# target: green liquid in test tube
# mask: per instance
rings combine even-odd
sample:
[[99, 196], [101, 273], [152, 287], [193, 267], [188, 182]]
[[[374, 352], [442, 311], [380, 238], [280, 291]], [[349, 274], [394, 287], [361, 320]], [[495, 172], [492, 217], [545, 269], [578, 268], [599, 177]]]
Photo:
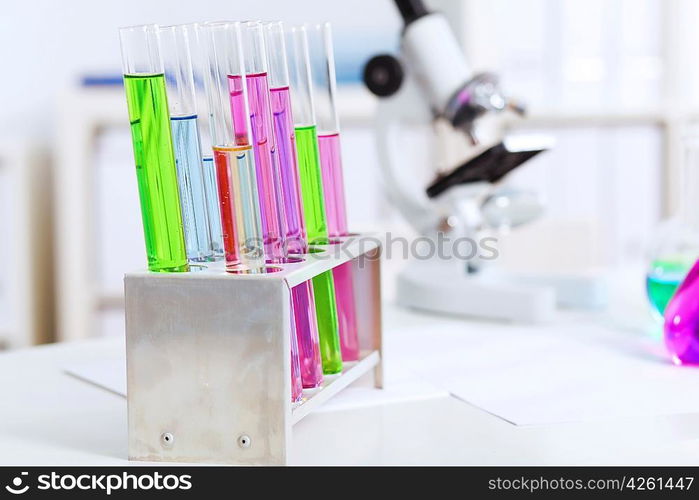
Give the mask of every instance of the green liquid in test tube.
[[149, 270], [159, 272], [184, 272], [189, 270], [186, 253], [180, 207], [174, 152], [166, 92], [165, 79], [163, 74], [125, 74], [124, 79], [133, 144], [144, 232]]
[[[322, 181], [316, 127], [312, 126], [295, 127], [296, 137], [299, 171], [306, 226], [309, 244], [328, 244], [327, 226], [325, 217]], [[342, 369], [342, 360], [339, 336], [339, 329], [335, 296], [335, 289], [332, 271], [328, 271], [313, 278], [314, 295], [319, 333], [319, 341], [324, 374], [339, 373]]]

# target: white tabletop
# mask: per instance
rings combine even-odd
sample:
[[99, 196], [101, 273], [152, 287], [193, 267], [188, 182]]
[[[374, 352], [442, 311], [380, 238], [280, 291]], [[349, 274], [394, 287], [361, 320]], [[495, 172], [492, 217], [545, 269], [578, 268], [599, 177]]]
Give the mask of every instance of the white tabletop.
[[[695, 464], [699, 459], [699, 412], [659, 416], [641, 416], [552, 424], [519, 426], [439, 390], [420, 392], [402, 397], [399, 389], [393, 399], [367, 399], [365, 405], [350, 401], [310, 415], [294, 426], [291, 462], [295, 464]], [[113, 359], [122, 355], [123, 345], [119, 339], [103, 339], [85, 342], [37, 347], [0, 355], [0, 464], [89, 465], [127, 464], [126, 402], [124, 398], [65, 374], [65, 367], [88, 360]], [[387, 379], [400, 389], [401, 360], [392, 356], [404, 327], [423, 328], [428, 336], [431, 328], [456, 328], [467, 331], [478, 327], [478, 323], [416, 314], [388, 306], [386, 310], [385, 326]]]

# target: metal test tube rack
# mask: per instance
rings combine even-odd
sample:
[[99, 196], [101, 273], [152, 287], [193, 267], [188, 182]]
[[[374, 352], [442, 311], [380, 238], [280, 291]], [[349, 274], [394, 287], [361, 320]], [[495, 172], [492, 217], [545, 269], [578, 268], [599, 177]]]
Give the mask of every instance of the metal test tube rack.
[[[125, 276], [129, 460], [166, 462], [241, 464], [287, 464], [293, 424], [363, 375], [373, 370], [375, 387], [382, 386], [381, 352], [380, 245], [376, 238], [359, 235], [343, 238], [344, 245], [329, 245], [321, 252], [306, 255], [303, 263], [280, 265], [282, 271], [260, 275], [237, 275], [226, 273], [222, 263], [215, 263], [198, 272], [180, 273], [135, 272]], [[361, 358], [356, 362], [345, 363], [342, 374], [327, 376], [320, 388], [305, 390], [301, 403], [291, 403], [290, 372], [290, 288], [350, 260], [352, 264]]]

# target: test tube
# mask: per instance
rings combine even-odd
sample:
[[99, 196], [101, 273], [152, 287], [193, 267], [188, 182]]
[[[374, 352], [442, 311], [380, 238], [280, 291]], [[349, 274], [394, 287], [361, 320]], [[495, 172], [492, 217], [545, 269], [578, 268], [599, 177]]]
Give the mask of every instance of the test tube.
[[[218, 187], [216, 176], [216, 170], [211, 147], [208, 109], [203, 104], [203, 99], [197, 99], [197, 121], [202, 147], [202, 162], [204, 177], [203, 177], [206, 199], [208, 206], [208, 221], [213, 253], [215, 261], [224, 259], [224, 249], [219, 205]], [[202, 38], [202, 34], [198, 23], [193, 23], [187, 26], [191, 35], [189, 39], [194, 78], [195, 88], [202, 91], [199, 95], [203, 95], [204, 76], [207, 70], [204, 42]]]
[[[294, 126], [289, 91], [289, 79], [286, 54], [284, 27], [281, 22], [264, 23], [265, 44], [268, 56], [268, 73], [276, 150], [281, 178], [281, 196], [284, 207], [286, 234], [285, 240], [287, 252], [293, 254], [305, 254], [308, 250], [302, 210]], [[291, 288], [294, 308], [296, 331], [299, 348], [299, 357], [302, 381], [305, 388], [319, 387], [323, 379], [315, 304], [313, 294], [313, 282], [309, 280]]]
[[[263, 238], [266, 258], [270, 263], [278, 263], [284, 260], [285, 235], [283, 206], [281, 192], [281, 182], [273, 128], [268, 79], [267, 57], [264, 41], [262, 24], [253, 20], [240, 24], [243, 42], [243, 56], [245, 75], [245, 84], [249, 101], [249, 109], [258, 186]], [[230, 74], [229, 83], [231, 90], [241, 86], [242, 74]]]
[[[244, 71], [240, 23], [219, 22], [205, 24], [201, 28], [204, 33], [208, 71], [204, 72], [210, 111], [210, 129], [219, 189], [220, 208], [226, 253], [226, 265], [234, 272], [240, 269], [255, 272], [264, 272], [265, 266], [258, 194], [251, 130], [250, 111]], [[291, 319], [290, 340], [291, 399], [298, 402], [302, 397], [302, 382], [300, 370], [294, 311], [290, 302]]]
[[[329, 22], [306, 27], [308, 31], [315, 104], [318, 132], [318, 138], [328, 232], [330, 239], [349, 236], [347, 222], [341, 152], [339, 120], [336, 103], [336, 78], [331, 27]], [[347, 262], [333, 269], [337, 306], [340, 341], [343, 361], [357, 361], [360, 355], [358, 338], [352, 269], [352, 262]]]
[[[323, 195], [323, 190], [311, 80], [310, 63], [306, 30], [303, 26], [292, 26], [289, 31], [289, 50], [291, 93], [303, 211], [309, 244], [328, 244], [328, 237]], [[328, 271], [313, 278], [313, 286], [323, 371], [327, 374], [337, 373], [342, 370], [342, 356], [339, 338], [339, 332], [334, 280], [332, 271]]]
[[185, 245], [173, 142], [171, 131], [165, 79], [157, 24], [119, 28], [125, 91], [132, 137], [148, 265], [149, 270], [159, 272], [184, 272], [189, 270]]
[[168, 100], [176, 163], [187, 257], [192, 262], [205, 262], [214, 260], [213, 246], [209, 224], [209, 207], [206, 196], [205, 179], [199, 131], [193, 68], [190, 52], [190, 39], [192, 35], [192, 27], [184, 25], [160, 27], [160, 32]]
[[[204, 40], [207, 70], [204, 74], [209, 111], [210, 132], [219, 194], [220, 211], [225, 253], [226, 266], [229, 271], [263, 272], [265, 264], [262, 245], [260, 213], [249, 117], [247, 94], [243, 80], [241, 43], [239, 23], [217, 22], [204, 24], [199, 27]], [[229, 90], [229, 76], [233, 74], [241, 75], [241, 85]]]
[[282, 21], [264, 23], [265, 42], [268, 58], [268, 77], [270, 92], [276, 150], [281, 176], [281, 191], [284, 208], [286, 234], [285, 239], [287, 253], [296, 254], [302, 254], [307, 252], [307, 245], [305, 225], [303, 218], [296, 154], [296, 144], [289, 86], [289, 76], [287, 60], [284, 27]]

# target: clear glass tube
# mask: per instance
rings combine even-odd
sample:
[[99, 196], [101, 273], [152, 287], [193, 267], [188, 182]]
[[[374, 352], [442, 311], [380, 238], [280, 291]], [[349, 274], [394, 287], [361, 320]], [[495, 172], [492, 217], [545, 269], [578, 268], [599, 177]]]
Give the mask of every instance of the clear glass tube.
[[[328, 244], [328, 236], [325, 215], [323, 188], [317, 137], [312, 89], [310, 63], [306, 30], [303, 26], [293, 26], [288, 32], [291, 93], [302, 203], [308, 241], [312, 244]], [[337, 373], [342, 370], [342, 357], [340, 345], [334, 278], [331, 270], [313, 278], [313, 286], [323, 372], [327, 374]]]
[[[242, 47], [239, 23], [226, 22], [204, 23], [199, 28], [205, 49], [207, 70], [203, 73], [209, 108], [209, 121], [212, 147], [217, 176], [221, 219], [227, 268], [232, 271], [245, 270], [255, 272], [265, 270], [257, 181], [255, 170], [247, 92], [244, 82]], [[229, 75], [241, 75], [241, 85], [231, 90], [229, 86]]]
[[287, 50], [289, 77], [291, 88], [291, 95], [295, 126], [300, 127], [316, 126], [316, 120], [313, 97], [311, 94], [313, 90], [307, 33], [304, 26], [291, 26], [286, 30], [288, 43]]
[[313, 92], [317, 117], [319, 145], [325, 197], [325, 205], [329, 237], [334, 238], [347, 235], [348, 233], [340, 141], [340, 133], [336, 101], [336, 77], [331, 27], [329, 23], [307, 26], [309, 37], [309, 53], [311, 60]]
[[[267, 50], [269, 66], [268, 77], [270, 84], [271, 103], [276, 150], [281, 176], [281, 192], [284, 209], [286, 233], [286, 252], [294, 254], [302, 254], [307, 252], [307, 244], [302, 209], [293, 118], [290, 99], [284, 28], [282, 22], [274, 22], [264, 24], [265, 45]], [[305, 388], [318, 387], [323, 379], [315, 303], [313, 296], [313, 282], [309, 280], [292, 288], [292, 292], [302, 380]]]
[[[317, 131], [314, 105], [312, 80], [307, 36], [305, 26], [291, 26], [288, 31], [289, 46], [288, 50], [289, 60], [290, 94], [292, 104], [295, 132], [297, 144], [302, 199], [308, 242], [312, 244], [328, 244], [326, 217], [323, 196], [322, 175], [320, 169], [320, 161], [317, 151]], [[303, 154], [307, 149], [310, 154]]]
[[[339, 124], [336, 96], [336, 77], [331, 27], [329, 23], [307, 26], [309, 41], [309, 50], [315, 102], [318, 124], [318, 138], [324, 197], [328, 234], [331, 239], [349, 235], [347, 221]], [[348, 361], [356, 361], [360, 356], [356, 320], [356, 313], [352, 272], [352, 264], [348, 262], [333, 269], [337, 304], [340, 338], [343, 360]]]
[[[285, 257], [285, 220], [279, 162], [273, 129], [271, 105], [268, 78], [267, 57], [264, 40], [262, 23], [251, 21], [241, 24], [243, 44], [243, 58], [245, 70], [245, 80], [250, 106], [250, 117], [255, 155], [255, 159], [264, 245], [267, 260], [272, 263], [282, 262]], [[228, 82], [232, 89], [240, 85], [241, 75], [231, 74]]]
[[188, 258], [192, 262], [212, 261], [214, 257], [209, 218], [209, 205], [207, 199], [204, 170], [199, 132], [193, 69], [190, 51], [191, 26], [180, 25], [161, 27], [160, 34], [175, 154], [185, 240]]
[[267, 50], [269, 65], [268, 77], [270, 90], [275, 142], [276, 147], [275, 151], [281, 176], [281, 199], [283, 203], [284, 225], [286, 230], [285, 239], [287, 253], [298, 254], [306, 253], [307, 249], [305, 226], [303, 218], [296, 152], [296, 144], [290, 96], [289, 81], [284, 34], [284, 25], [280, 22], [273, 22], [264, 24], [265, 45]]
[[331, 24], [326, 22], [319, 24], [306, 24], [305, 28], [307, 32], [309, 53], [313, 87], [314, 104], [319, 135], [339, 133], [339, 118], [336, 105], [337, 99], [336, 76]]
[[195, 88], [197, 95], [196, 103], [198, 128], [202, 147], [202, 162], [204, 174], [204, 185], [208, 207], [208, 220], [213, 252], [215, 261], [224, 259], [224, 248], [222, 231], [218, 190], [218, 184], [216, 178], [216, 171], [211, 144], [209, 128], [209, 114], [203, 98], [205, 94], [204, 87], [204, 76], [207, 70], [205, 49], [199, 23], [193, 23], [188, 26], [190, 34], [189, 38]]
[[170, 124], [166, 86], [160, 48], [159, 32], [157, 24], [119, 28], [125, 89], [131, 130], [149, 270], [161, 272], [181, 272], [189, 270], [185, 245], [173, 142]]

